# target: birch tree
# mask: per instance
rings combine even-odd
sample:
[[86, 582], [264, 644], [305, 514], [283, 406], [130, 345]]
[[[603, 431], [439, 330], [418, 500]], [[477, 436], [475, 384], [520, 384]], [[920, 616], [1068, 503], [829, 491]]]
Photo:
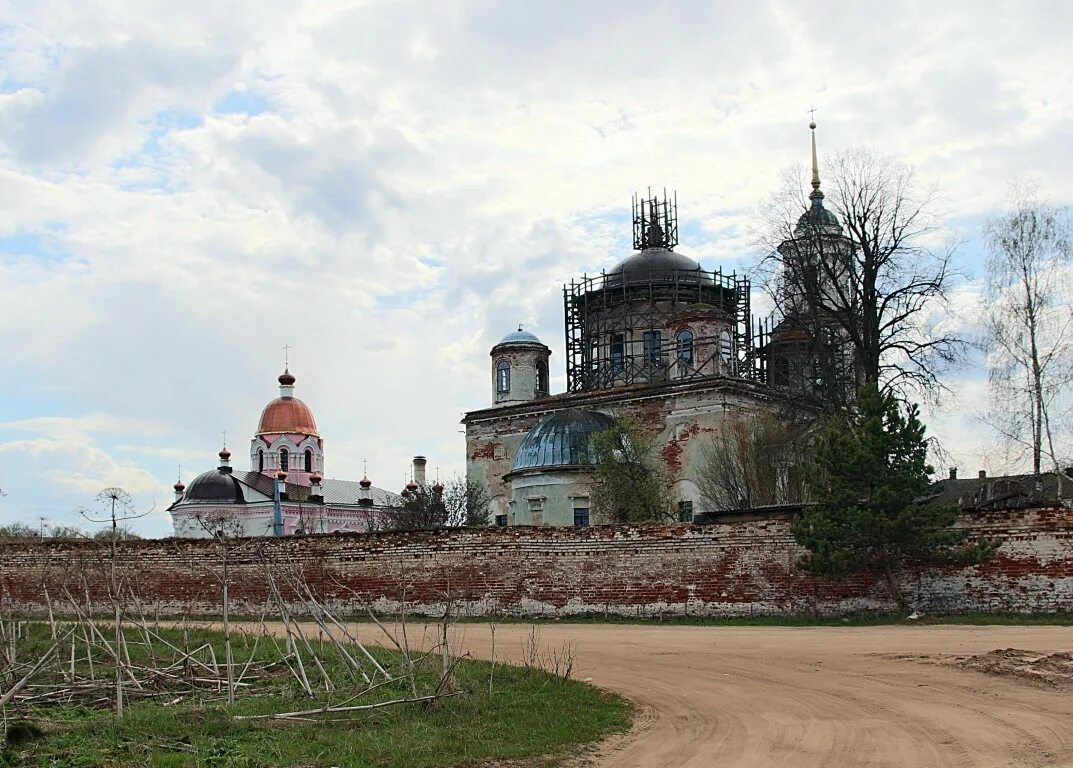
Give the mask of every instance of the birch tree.
[[1071, 398], [1068, 390], [1073, 381], [1073, 281], [1071, 277], [1071, 229], [1068, 209], [1041, 200], [1033, 183], [1021, 181], [1013, 183], [1007, 210], [986, 221], [987, 279], [986, 343], [992, 404], [988, 421], [1014, 451], [1030, 457], [1033, 474], [1040, 474], [1044, 466], [1060, 471], [1060, 452], [1067, 447], [1056, 443], [1056, 435], [1070, 414]]

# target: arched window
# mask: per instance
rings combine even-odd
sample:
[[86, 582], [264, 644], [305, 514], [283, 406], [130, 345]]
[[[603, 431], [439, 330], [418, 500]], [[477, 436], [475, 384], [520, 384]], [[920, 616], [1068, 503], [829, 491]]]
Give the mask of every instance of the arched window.
[[504, 360], [497, 363], [497, 393], [509, 393], [510, 389], [510, 363]]
[[734, 358], [734, 351], [733, 338], [729, 329], [724, 329], [720, 335], [720, 354], [722, 359], [725, 364], [730, 365]]
[[777, 357], [773, 359], [771, 375], [771, 383], [780, 386], [788, 386], [790, 379], [790, 369], [789, 360], [784, 357]]
[[686, 365], [692, 365], [694, 358], [694, 335], [692, 331], [688, 329], [684, 329], [678, 333], [676, 338], [677, 346], [677, 360]]
[[304, 455], [304, 471], [308, 473], [313, 471], [313, 455], [311, 449], [306, 449]]
[[548, 394], [548, 365], [543, 361], [538, 361], [537, 366], [537, 373], [536, 390], [538, 394]]
[[260, 449], [258, 451], [258, 472], [264, 472], [264, 451]]
[[279, 469], [286, 471], [289, 469], [289, 454], [287, 448], [281, 448], [279, 452]]

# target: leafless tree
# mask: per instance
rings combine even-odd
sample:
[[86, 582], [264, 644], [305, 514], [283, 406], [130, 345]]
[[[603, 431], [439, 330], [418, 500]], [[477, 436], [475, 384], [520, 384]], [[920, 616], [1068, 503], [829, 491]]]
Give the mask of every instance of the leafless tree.
[[1073, 406], [1069, 388], [1073, 381], [1073, 281], [1071, 260], [1073, 235], [1068, 209], [1040, 200], [1034, 183], [1023, 181], [1013, 183], [1007, 210], [985, 222], [985, 233], [988, 248], [986, 338], [992, 403], [987, 420], [1011, 446], [1031, 456], [1033, 474], [1040, 474], [1045, 460], [1059, 472], [1061, 449], [1068, 446], [1055, 445], [1055, 434]]
[[442, 493], [442, 497], [448, 526], [480, 527], [489, 525], [491, 521], [491, 496], [486, 486], [464, 477], [456, 477], [446, 483]]
[[805, 474], [811, 420], [790, 423], [772, 412], [728, 421], [723, 431], [706, 444], [698, 471], [699, 492], [706, 511], [723, 511], [749, 509], [765, 505], [806, 502], [810, 499]]
[[594, 459], [594, 476], [592, 485], [591, 506], [593, 515], [599, 522], [607, 524], [624, 524], [648, 522], [668, 522], [676, 519], [672, 505], [671, 482], [663, 457], [659, 454], [656, 436], [647, 431], [635, 418], [625, 416], [619, 418], [614, 425], [592, 436], [589, 449]]
[[839, 387], [852, 397], [858, 386], [871, 382], [899, 393], [934, 395], [941, 387], [941, 373], [959, 362], [966, 343], [934, 319], [936, 311], [945, 309], [953, 275], [951, 269], [952, 245], [936, 245], [941, 235], [934, 189], [918, 191], [912, 169], [899, 161], [860, 147], [836, 154], [825, 167], [826, 200], [815, 164], [810, 195], [805, 194], [805, 176], [799, 168], [783, 172], [781, 188], [761, 203], [756, 231], [764, 253], [757, 270], [776, 305], [776, 319], [783, 322], [784, 336], [804, 347], [799, 356], [807, 359], [802, 373], [814, 381], [842, 377]]

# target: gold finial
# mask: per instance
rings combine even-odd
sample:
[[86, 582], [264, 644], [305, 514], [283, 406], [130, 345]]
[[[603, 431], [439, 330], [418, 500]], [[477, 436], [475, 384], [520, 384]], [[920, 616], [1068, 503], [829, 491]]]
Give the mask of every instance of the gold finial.
[[812, 176], [811, 185], [813, 190], [810, 194], [810, 198], [823, 197], [820, 187], [821, 184], [819, 174], [815, 130], [817, 126], [814, 119], [815, 107], [811, 107], [809, 111], [812, 118], [809, 124], [810, 132], [811, 130]]

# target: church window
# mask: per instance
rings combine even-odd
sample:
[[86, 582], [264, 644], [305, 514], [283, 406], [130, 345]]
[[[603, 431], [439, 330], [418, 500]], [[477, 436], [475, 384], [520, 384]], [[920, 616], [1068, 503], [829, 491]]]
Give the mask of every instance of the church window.
[[685, 523], [693, 523], [693, 501], [680, 501], [678, 505], [679, 521]]
[[264, 451], [260, 449], [258, 451], [258, 471], [264, 471]]
[[497, 393], [508, 393], [510, 390], [510, 363], [504, 360], [497, 363]]
[[537, 375], [536, 390], [538, 394], [548, 394], [548, 368], [546, 363], [542, 361], [538, 361], [537, 366]]
[[725, 364], [729, 365], [733, 362], [734, 353], [733, 338], [730, 330], [724, 329], [720, 335], [720, 354], [722, 359]]
[[662, 333], [658, 330], [645, 331], [643, 337], [644, 357], [646, 364], [658, 365], [661, 360], [661, 355]]
[[289, 469], [289, 454], [287, 448], [281, 448], [279, 452], [279, 469], [286, 471]]
[[311, 449], [306, 449], [304, 456], [304, 472], [313, 472], [313, 455]]
[[590, 523], [589, 518], [589, 508], [585, 507], [575, 507], [573, 511], [573, 525], [576, 527], [588, 527]]
[[624, 338], [623, 334], [613, 334], [611, 338], [610, 353], [611, 366], [613, 371], [619, 371], [623, 369], [624, 365]]
[[686, 365], [692, 365], [694, 357], [694, 335], [691, 330], [686, 329], [679, 332], [676, 339], [677, 343], [677, 357], [678, 361]]
[[790, 382], [790, 369], [789, 360], [784, 357], [777, 357], [773, 360], [771, 376], [771, 383], [780, 386], [788, 386]]

